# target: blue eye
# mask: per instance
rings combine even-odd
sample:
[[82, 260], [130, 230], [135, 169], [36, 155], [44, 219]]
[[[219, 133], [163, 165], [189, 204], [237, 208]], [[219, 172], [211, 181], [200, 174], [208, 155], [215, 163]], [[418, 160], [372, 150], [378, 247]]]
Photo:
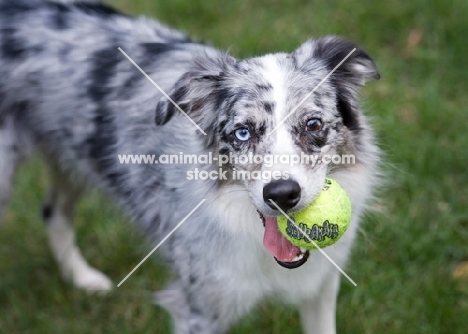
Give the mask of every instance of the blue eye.
[[249, 130], [246, 128], [240, 128], [236, 130], [235, 133], [236, 138], [241, 141], [245, 141], [249, 140], [251, 136]]

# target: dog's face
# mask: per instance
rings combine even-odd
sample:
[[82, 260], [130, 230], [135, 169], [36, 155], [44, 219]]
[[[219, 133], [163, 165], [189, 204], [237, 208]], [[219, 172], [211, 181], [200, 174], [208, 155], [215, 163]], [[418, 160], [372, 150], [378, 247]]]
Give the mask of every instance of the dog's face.
[[[205, 139], [206, 145], [221, 155], [229, 158], [224, 167], [230, 171], [230, 178], [243, 184], [258, 211], [265, 226], [264, 246], [273, 254], [280, 264], [290, 268], [300, 266], [307, 258], [307, 253], [285, 241], [276, 229], [276, 216], [282, 214], [278, 207], [287, 212], [299, 211], [309, 205], [319, 193], [330, 170], [348, 166], [334, 163], [322, 163], [337, 155], [354, 155], [359, 145], [359, 133], [362, 129], [357, 98], [358, 89], [370, 78], [378, 78], [379, 74], [372, 59], [361, 49], [352, 50], [356, 47], [346, 40], [331, 37], [309, 41], [291, 54], [275, 54], [239, 61], [225, 55], [200, 58], [194, 71], [185, 75], [177, 84], [173, 97], [195, 120], [208, 134]], [[164, 124], [175, 112], [173, 106], [165, 101], [158, 107], [156, 119], [157, 124]]]

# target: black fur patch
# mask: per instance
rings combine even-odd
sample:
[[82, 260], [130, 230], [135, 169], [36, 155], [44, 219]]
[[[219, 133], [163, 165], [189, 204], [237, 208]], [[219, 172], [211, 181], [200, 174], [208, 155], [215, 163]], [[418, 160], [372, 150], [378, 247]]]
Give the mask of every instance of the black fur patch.
[[90, 83], [88, 87], [88, 93], [91, 99], [96, 102], [102, 101], [112, 90], [108, 85], [115, 74], [116, 69], [118, 65], [123, 59], [116, 46], [112, 46], [95, 52], [92, 56], [92, 60], [93, 64], [90, 73]]
[[96, 111], [96, 115], [94, 120], [95, 126], [95, 132], [87, 141], [89, 148], [89, 157], [94, 163], [95, 170], [107, 180], [110, 186], [114, 188], [120, 194], [128, 196], [132, 191], [126, 185], [126, 181], [127, 171], [118, 164], [116, 149], [117, 140], [116, 133], [116, 129], [113, 120], [112, 115], [105, 107], [101, 106]]
[[14, 102], [10, 107], [10, 112], [11, 110], [14, 114], [16, 118], [22, 118], [26, 117], [26, 113], [29, 109], [31, 107], [31, 103], [29, 101], [25, 100], [21, 100]]
[[270, 90], [274, 88], [272, 86], [269, 82], [268, 84], [264, 85], [266, 84], [256, 84], [256, 88], [259, 90]]
[[328, 128], [320, 132], [322, 132], [313, 137], [312, 143], [318, 147], [322, 147], [327, 143], [327, 139], [329, 131], [329, 129]]
[[109, 156], [111, 149], [117, 142], [115, 135], [116, 130], [112, 120], [112, 117], [109, 111], [105, 107], [100, 106], [95, 111], [96, 115], [94, 119], [95, 127], [95, 131], [94, 135], [90, 140], [91, 145], [89, 157], [102, 163], [98, 163], [98, 170], [101, 172], [107, 171], [108, 169], [106, 164], [101, 161], [106, 161], [105, 158]]
[[268, 114], [272, 114], [274, 107], [274, 102], [264, 102], [263, 105], [264, 109]]
[[[353, 131], [358, 131], [361, 127], [359, 123], [357, 110], [354, 109], [352, 105], [352, 97], [347, 94], [345, 90], [335, 83], [335, 87], [337, 87], [336, 107], [340, 114], [343, 120], [343, 124], [348, 128]], [[330, 79], [334, 82], [337, 81], [334, 79]]]
[[[134, 58], [141, 68], [146, 69], [150, 69], [158, 59], [163, 54], [167, 57], [166, 53], [172, 51], [176, 50], [179, 48], [176, 44], [164, 43], [141, 43], [140, 45], [142, 48], [142, 56]], [[141, 81], [148, 80], [135, 68], [131, 75], [124, 81], [120, 94], [126, 97], [131, 98], [133, 95], [136, 88]]]
[[215, 96], [215, 108], [218, 109], [219, 109], [222, 103], [228, 100], [230, 96], [233, 96], [228, 88], [221, 88], [223, 89], [218, 89]]
[[320, 148], [327, 144], [328, 135], [330, 130], [328, 128], [321, 130], [316, 133], [309, 133], [304, 131], [303, 127], [299, 126], [293, 126], [292, 131], [294, 135], [294, 140], [295, 144], [301, 148], [304, 152], [308, 152], [309, 154], [314, 153], [320, 152]]
[[114, 188], [121, 193], [125, 193], [127, 191], [125, 188], [125, 180], [126, 172], [118, 163], [116, 149], [117, 139], [115, 126], [112, 113], [101, 103], [95, 112], [94, 125], [95, 123], [95, 130], [92, 136], [87, 141], [89, 148], [88, 156], [94, 163], [94, 167], [97, 173], [101, 174], [109, 183]]
[[45, 222], [47, 222], [52, 216], [54, 211], [52, 206], [49, 204], [44, 204], [42, 208], [42, 217]]
[[256, 133], [258, 137], [263, 137], [266, 131], [266, 126], [265, 122], [261, 122], [260, 124], [257, 124], [257, 128]]
[[219, 154], [222, 155], [228, 155], [231, 150], [227, 147], [225, 146], [219, 149]]
[[52, 28], [54, 28], [60, 30], [66, 29], [70, 28], [68, 17], [68, 13], [70, 12], [70, 7], [60, 3], [52, 3], [50, 4], [51, 8], [53, 5], [53, 9], [54, 15], [53, 13]]
[[351, 130], [354, 131], [360, 131], [361, 127], [357, 118], [358, 117], [356, 113], [350, 103], [345, 94], [339, 90], [338, 90], [336, 106], [343, 120], [343, 124]]
[[0, 45], [1, 49], [1, 54], [4, 58], [12, 60], [19, 60], [26, 54], [27, 48], [24, 42], [19, 38], [15, 35], [16, 29], [9, 28], [5, 28], [0, 30], [1, 36], [0, 34], [1, 41]]
[[193, 285], [197, 283], [198, 279], [193, 273], [190, 273], [189, 277], [189, 281], [191, 285]]
[[326, 41], [321, 40], [317, 41], [314, 51], [314, 56], [324, 60], [330, 70], [334, 68], [355, 48], [356, 49], [341, 66], [337, 68], [333, 75], [329, 79], [337, 88], [337, 98], [336, 105], [343, 119], [343, 124], [353, 131], [357, 131], [361, 128], [359, 122], [357, 111], [352, 104], [353, 97], [347, 91], [347, 86], [357, 85], [360, 80], [358, 76], [363, 75], [356, 72], [353, 66], [357, 64], [374, 68], [373, 78], [379, 80], [380, 76], [371, 57], [363, 50], [359, 48], [353, 43], [345, 39], [335, 39]]
[[113, 168], [116, 163], [116, 156], [114, 157], [115, 146], [117, 142], [115, 125], [113, 123], [112, 116], [108, 110], [104, 107], [101, 106], [95, 110], [96, 115], [94, 119], [95, 127], [95, 131], [92, 137], [87, 140], [90, 146], [89, 153], [89, 157], [95, 161], [95, 169], [101, 174], [106, 176], [111, 181], [111, 185], [117, 183], [114, 182], [118, 175], [114, 175]]
[[175, 108], [170, 101], [165, 101], [163, 102], [158, 102], [156, 107], [155, 118], [155, 124], [159, 126], [166, 124], [173, 116], [175, 112]]
[[321, 101], [320, 97], [317, 97], [314, 101], [315, 106], [321, 110], [325, 109], [324, 108], [324, 106]]
[[218, 130], [220, 133], [225, 132], [227, 131], [227, 127], [229, 124], [229, 120], [227, 119], [225, 119], [220, 122], [219, 122], [218, 126]]
[[75, 8], [87, 14], [99, 16], [101, 18], [106, 18], [114, 16], [122, 16], [126, 17], [128, 16], [102, 3], [98, 2], [78, 2], [71, 5]]
[[[157, 103], [155, 117], [155, 125], [163, 125], [167, 123], [171, 119], [175, 113], [177, 109], [172, 102], [168, 100], [166, 100]], [[186, 93], [186, 87], [181, 87], [175, 91], [171, 98], [176, 104]], [[185, 111], [186, 105], [178, 104], [181, 109]]]
[[2, 3], [0, 3], [0, 15], [2, 15], [8, 18], [10, 18], [16, 15], [21, 14], [28, 11], [33, 10], [38, 7], [36, 7], [29, 3], [27, 3], [23, 1], [16, 1], [12, 0], [14, 1], [2, 1]]
[[[350, 69], [350, 64], [355, 63], [359, 63], [365, 61], [370, 63], [374, 63], [372, 59], [366, 52], [359, 48], [353, 43], [345, 39], [335, 39], [335, 40], [326, 42], [318, 41], [315, 46], [314, 52], [314, 56], [325, 60], [329, 68], [332, 69], [338, 65], [355, 47], [356, 49], [349, 57], [334, 73], [344, 76], [355, 76], [351, 68]], [[376, 71], [375, 80], [381, 77]]]
[[105, 19], [119, 16], [128, 17], [128, 16], [100, 2], [91, 2], [83, 1], [69, 4], [65, 4], [49, 1], [30, 3], [20, 0], [12, 0], [0, 4], [0, 14], [8, 18], [26, 13], [35, 10], [40, 10], [51, 11], [54, 16], [51, 22], [52, 28], [61, 30], [69, 28], [69, 21], [67, 15], [72, 10], [78, 11], [88, 15], [97, 16], [101, 19]]
[[162, 43], [143, 43], [140, 45], [144, 48], [145, 56], [158, 56], [166, 52], [173, 51], [178, 49], [180, 48], [176, 45], [178, 44]]

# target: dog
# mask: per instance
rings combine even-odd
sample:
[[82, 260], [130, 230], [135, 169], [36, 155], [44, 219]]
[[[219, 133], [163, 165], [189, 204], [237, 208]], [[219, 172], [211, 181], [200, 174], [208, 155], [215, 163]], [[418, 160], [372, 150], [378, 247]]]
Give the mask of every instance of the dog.
[[[273, 297], [299, 308], [304, 333], [335, 334], [335, 308], [341, 273], [322, 253], [293, 246], [278, 231], [277, 218], [283, 210], [289, 214], [304, 209], [316, 198], [328, 176], [335, 179], [347, 193], [352, 203], [352, 217], [348, 230], [340, 240], [325, 250], [337, 265], [344, 268], [357, 232], [360, 219], [378, 181], [379, 151], [371, 128], [359, 105], [358, 93], [367, 80], [380, 78], [373, 60], [366, 52], [348, 40], [333, 36], [308, 40], [291, 53], [278, 53], [240, 60], [211, 46], [193, 41], [186, 35], [151, 19], [130, 17], [96, 1], [0, 0], [0, 212], [4, 210], [10, 196], [11, 184], [16, 167], [34, 152], [40, 152], [50, 169], [52, 184], [42, 212], [52, 251], [65, 278], [80, 288], [93, 291], [112, 289], [111, 280], [86, 262], [75, 243], [72, 224], [73, 208], [80, 195], [90, 187], [102, 189], [144, 230], [154, 246], [171, 233], [158, 250], [177, 275], [175, 281], [156, 294], [156, 301], [172, 315], [175, 333], [222, 333], [263, 299]], [[321, 162], [327, 155], [353, 154], [355, 163], [287, 164], [277, 160], [270, 164], [232, 159], [220, 166], [221, 156], [246, 156], [250, 153], [260, 157], [299, 154], [316, 155]], [[124, 163], [118, 158], [126, 155], [142, 155], [160, 158], [169, 155], [211, 156], [211, 162], [195, 161], [188, 163]], [[233, 178], [238, 171], [251, 175], [281, 175], [276, 178]], [[199, 175], [216, 172], [223, 176], [211, 178], [188, 177]]]

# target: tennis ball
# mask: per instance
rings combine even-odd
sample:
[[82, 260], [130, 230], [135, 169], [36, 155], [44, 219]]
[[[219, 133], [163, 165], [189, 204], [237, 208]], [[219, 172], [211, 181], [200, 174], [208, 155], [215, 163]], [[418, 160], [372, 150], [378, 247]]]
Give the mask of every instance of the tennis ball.
[[277, 218], [278, 227], [280, 231], [293, 245], [307, 249], [312, 249], [316, 248], [309, 239], [311, 239], [321, 248], [329, 246], [337, 242], [346, 231], [350, 222], [351, 216], [351, 203], [349, 197], [337, 182], [331, 179], [327, 178], [321, 192], [313, 202], [303, 210], [289, 215], [294, 222], [289, 221], [284, 215]]

